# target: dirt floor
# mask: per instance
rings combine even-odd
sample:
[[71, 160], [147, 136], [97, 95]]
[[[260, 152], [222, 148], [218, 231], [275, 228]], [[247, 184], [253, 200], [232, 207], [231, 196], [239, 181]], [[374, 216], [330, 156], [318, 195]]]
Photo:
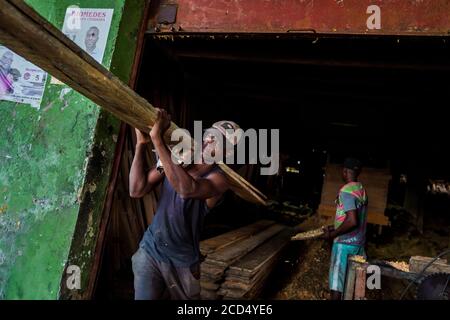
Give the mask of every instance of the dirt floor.
[[305, 242], [304, 255], [298, 259], [295, 270], [290, 282], [286, 283], [281, 289], [270, 298], [285, 300], [323, 300], [328, 299], [328, 275], [330, 252], [328, 244], [322, 241], [316, 241], [310, 240]]
[[[289, 300], [320, 300], [327, 299], [329, 294], [328, 287], [328, 274], [331, 248], [329, 243], [322, 240], [310, 240], [291, 243], [287, 249], [284, 258], [271, 276], [263, 298]], [[399, 210], [391, 210], [389, 213], [392, 225], [384, 228], [380, 236], [375, 227], [368, 227], [368, 238], [367, 253], [369, 260], [375, 259], [393, 261], [408, 262], [410, 257], [416, 255], [432, 257], [448, 248], [449, 242], [448, 220], [435, 217], [429, 221], [425, 221], [423, 233], [419, 232], [415, 226], [414, 219], [407, 212]], [[398, 300], [408, 284], [408, 281], [382, 278], [382, 290], [367, 291], [367, 299], [374, 300]], [[319, 227], [324, 223], [314, 216], [301, 225], [301, 230], [309, 230]], [[405, 299], [414, 299], [416, 286], [412, 286]]]

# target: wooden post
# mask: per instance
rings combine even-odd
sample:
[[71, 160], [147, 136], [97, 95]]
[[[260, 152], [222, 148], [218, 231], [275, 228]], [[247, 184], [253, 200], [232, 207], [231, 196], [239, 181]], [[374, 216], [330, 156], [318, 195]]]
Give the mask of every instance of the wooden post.
[[[156, 109], [147, 101], [122, 82], [84, 51], [51, 24], [44, 19], [23, 1], [17, 0], [2, 0], [0, 4], [0, 43], [6, 46], [29, 61], [46, 71], [88, 98], [121, 120], [147, 133], [156, 121]], [[239, 196], [248, 201], [265, 205], [267, 199], [262, 193], [225, 164], [221, 162], [219, 165], [226, 175], [232, 190]], [[178, 128], [173, 122], [163, 138], [170, 143], [171, 133]], [[191, 136], [185, 135], [186, 140]]]
[[356, 270], [356, 265], [354, 261], [349, 256], [348, 261], [345, 285], [344, 289], [343, 298], [345, 300], [353, 300], [355, 290]]
[[363, 300], [365, 299], [366, 281], [366, 269], [363, 265], [356, 267], [356, 274], [355, 287], [354, 300]]

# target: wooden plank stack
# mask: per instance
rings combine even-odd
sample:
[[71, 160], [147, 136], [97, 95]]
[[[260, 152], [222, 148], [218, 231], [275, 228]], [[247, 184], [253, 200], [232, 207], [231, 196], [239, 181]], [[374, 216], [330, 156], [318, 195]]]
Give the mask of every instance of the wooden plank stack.
[[290, 228], [264, 219], [248, 226], [232, 231], [211, 239], [206, 240], [201, 243], [201, 253], [207, 256], [201, 267], [201, 277], [202, 299], [218, 299], [222, 297], [226, 299], [252, 299], [258, 296], [263, 288], [266, 279], [275, 265], [282, 250], [290, 240], [293, 232]]

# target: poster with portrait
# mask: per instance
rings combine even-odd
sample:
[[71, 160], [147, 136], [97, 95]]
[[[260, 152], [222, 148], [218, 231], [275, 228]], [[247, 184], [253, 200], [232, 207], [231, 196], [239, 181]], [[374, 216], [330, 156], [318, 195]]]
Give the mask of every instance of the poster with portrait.
[[66, 11], [63, 28], [63, 33], [94, 58], [97, 62], [102, 63], [106, 47], [111, 25], [114, 9], [99, 9], [89, 8], [69, 7]]
[[47, 73], [38, 67], [29, 62], [6, 47], [0, 45], [0, 100], [10, 101], [27, 104], [39, 109], [45, 88], [47, 77]]

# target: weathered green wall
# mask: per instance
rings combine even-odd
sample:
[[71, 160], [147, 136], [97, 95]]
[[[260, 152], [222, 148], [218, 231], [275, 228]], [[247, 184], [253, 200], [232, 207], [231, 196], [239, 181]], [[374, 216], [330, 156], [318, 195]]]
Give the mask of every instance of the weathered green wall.
[[[74, 246], [85, 251], [77, 253], [91, 258], [96, 239], [96, 232], [112, 163], [119, 122], [111, 116], [103, 112], [89, 100], [66, 86], [50, 84], [48, 80], [40, 111], [27, 105], [0, 101], [0, 299], [58, 299], [59, 286], [70, 249], [74, 242], [83, 242], [83, 246]], [[103, 63], [124, 81], [128, 81], [134, 56], [134, 49], [144, 1], [134, 0], [127, 1], [127, 7], [134, 7], [134, 12], [123, 14], [126, 0], [27, 0], [26, 2], [58, 28], [62, 27], [66, 8], [70, 5], [77, 5], [83, 8], [111, 8], [115, 9]], [[87, 215], [90, 225], [79, 231], [80, 215]], [[78, 234], [73, 235], [77, 225]]]

